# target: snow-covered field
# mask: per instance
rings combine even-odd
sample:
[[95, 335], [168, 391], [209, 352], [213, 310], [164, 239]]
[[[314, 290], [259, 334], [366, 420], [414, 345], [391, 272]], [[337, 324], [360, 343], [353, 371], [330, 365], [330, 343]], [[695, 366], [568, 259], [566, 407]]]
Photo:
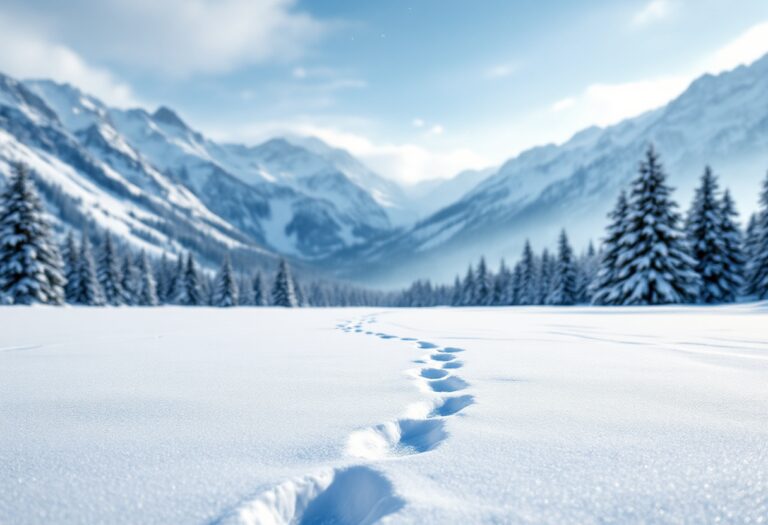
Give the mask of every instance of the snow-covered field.
[[379, 520], [394, 523], [765, 523], [768, 519], [768, 305], [706, 308], [369, 309], [179, 309], [0, 308], [0, 523], [370, 523]]

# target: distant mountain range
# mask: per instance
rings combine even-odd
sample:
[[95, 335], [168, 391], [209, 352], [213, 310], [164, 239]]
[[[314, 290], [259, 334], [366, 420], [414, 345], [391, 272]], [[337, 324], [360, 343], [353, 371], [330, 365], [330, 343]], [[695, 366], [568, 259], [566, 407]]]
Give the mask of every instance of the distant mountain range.
[[549, 145], [531, 149], [493, 169], [465, 172], [448, 181], [429, 181], [406, 189], [374, 172], [350, 154], [311, 137], [279, 137], [255, 146], [215, 142], [189, 126], [171, 109], [162, 107], [151, 113], [142, 109], [116, 110], [72, 86], [45, 80], [19, 81], [0, 74], [0, 172], [7, 173], [7, 162], [21, 160], [31, 165], [60, 230], [67, 227], [108, 229], [123, 241], [153, 252], [191, 250], [212, 266], [229, 250], [237, 265], [272, 265], [277, 256], [286, 256], [305, 271], [379, 285], [400, 285], [420, 276], [446, 281], [482, 252], [492, 259], [516, 257], [526, 237], [538, 245], [552, 244], [560, 227], [567, 226], [576, 244], [601, 236], [605, 215], [620, 188], [632, 177], [643, 149], [650, 141], [656, 145], [684, 204], [705, 163], [710, 163], [743, 207], [751, 207], [768, 162], [768, 57], [749, 66], [716, 76], [706, 75], [695, 81], [686, 92], [666, 106], [608, 128], [585, 129], [563, 145]]
[[425, 218], [406, 231], [361, 249], [348, 259], [367, 261], [355, 267], [366, 269], [356, 275], [381, 284], [400, 284], [416, 276], [446, 281], [483, 253], [494, 262], [503, 257], [517, 260], [527, 237], [536, 247], [553, 246], [559, 230], [565, 226], [576, 246], [585, 246], [590, 239], [597, 240], [603, 235], [606, 214], [611, 208], [620, 189], [625, 187], [635, 174], [644, 149], [652, 142], [660, 153], [671, 183], [677, 190], [674, 196], [685, 210], [688, 206], [693, 189], [706, 164], [710, 165], [734, 194], [741, 211], [756, 209], [758, 191], [768, 165], [768, 60], [768, 55], [754, 63], [716, 76], [705, 75], [695, 80], [683, 94], [663, 107], [603, 129], [594, 127], [579, 132], [566, 143], [533, 148], [508, 161], [456, 201]]

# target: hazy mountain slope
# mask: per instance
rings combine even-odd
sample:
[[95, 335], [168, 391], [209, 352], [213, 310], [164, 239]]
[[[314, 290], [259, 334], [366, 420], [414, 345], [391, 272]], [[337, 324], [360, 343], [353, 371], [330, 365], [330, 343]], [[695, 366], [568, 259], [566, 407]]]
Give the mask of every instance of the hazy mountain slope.
[[[495, 260], [500, 257], [517, 258], [526, 236], [539, 248], [553, 244], [558, 230], [565, 226], [578, 246], [602, 236], [605, 217], [619, 191], [634, 175], [643, 151], [649, 143], [654, 143], [677, 191], [675, 197], [687, 209], [692, 189], [706, 163], [722, 176], [723, 185], [732, 188], [741, 211], [754, 209], [757, 191], [768, 162], [768, 56], [747, 67], [743, 66], [717, 76], [706, 75], [696, 80], [684, 93], [664, 107], [604, 129], [590, 128], [579, 133], [563, 145], [550, 145], [534, 148], [505, 163], [499, 170], [460, 199], [423, 220], [407, 232], [357, 253], [368, 261], [366, 277], [385, 284], [399, 284], [418, 276], [447, 280], [483, 253]], [[387, 260], [397, 259], [402, 264], [374, 266], [386, 256]]]
[[[90, 222], [96, 227], [110, 229], [128, 242], [142, 243], [154, 251], [192, 249], [212, 259], [220, 258], [224, 245], [236, 246], [247, 253], [272, 257], [281, 254], [309, 261], [390, 233], [392, 228], [386, 211], [366, 189], [352, 181], [345, 172], [323, 156], [280, 139], [255, 147], [215, 143], [190, 127], [169, 108], [161, 107], [152, 114], [142, 109], [122, 110], [111, 108], [74, 87], [45, 80], [20, 82], [2, 75], [0, 85], [0, 162], [24, 159], [34, 166], [41, 182], [67, 210], [58, 212], [63, 224], [81, 225]], [[364, 167], [347, 153], [326, 148], [345, 162], [346, 171], [366, 172]], [[107, 218], [98, 210], [108, 205]]]

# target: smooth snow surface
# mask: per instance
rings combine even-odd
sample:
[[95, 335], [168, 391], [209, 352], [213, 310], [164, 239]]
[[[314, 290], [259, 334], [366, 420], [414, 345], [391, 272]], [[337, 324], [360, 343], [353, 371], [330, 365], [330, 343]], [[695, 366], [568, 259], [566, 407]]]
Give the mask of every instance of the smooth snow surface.
[[362, 309], [0, 308], [0, 523], [338, 523], [766, 523], [768, 507], [768, 305], [722, 307], [658, 308]]

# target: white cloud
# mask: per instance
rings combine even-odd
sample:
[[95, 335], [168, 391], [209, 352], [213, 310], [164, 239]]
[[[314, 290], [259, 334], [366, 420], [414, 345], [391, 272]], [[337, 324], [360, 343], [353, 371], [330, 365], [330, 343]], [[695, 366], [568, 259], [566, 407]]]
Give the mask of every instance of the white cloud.
[[[409, 184], [424, 180], [438, 178], [449, 178], [466, 169], [479, 169], [492, 164], [487, 158], [467, 148], [460, 148], [440, 150], [432, 148], [428, 149], [417, 144], [409, 143], [376, 143], [362, 134], [345, 131], [333, 126], [320, 126], [314, 123], [297, 121], [264, 123], [237, 128], [228, 127], [224, 133], [211, 133], [218, 139], [257, 143], [275, 136], [295, 134], [317, 137], [333, 146], [345, 149], [357, 157], [374, 170], [384, 176], [402, 183]], [[351, 122], [349, 127], [355, 127]]]
[[385, 143], [377, 144], [362, 135], [340, 131], [333, 128], [321, 128], [310, 125], [298, 127], [297, 132], [318, 137], [330, 144], [347, 150], [359, 158], [377, 172], [383, 175], [407, 184], [435, 178], [449, 178], [466, 169], [478, 169], [491, 165], [488, 159], [467, 148], [458, 148], [441, 151], [422, 147], [413, 143], [397, 144]]
[[486, 77], [493, 79], [504, 78], [510, 76], [515, 73], [518, 69], [518, 65], [513, 63], [497, 64], [486, 71]]
[[711, 73], [718, 73], [723, 71], [732, 69], [743, 64], [748, 64], [760, 58], [768, 52], [768, 22], [763, 22], [752, 27], [735, 39], [715, 52], [705, 62], [705, 70]]
[[682, 93], [694, 79], [705, 73], [719, 73], [742, 64], [748, 64], [768, 53], [768, 21], [753, 26], [733, 40], [701, 60], [687, 71], [674, 75], [669, 75], [622, 83], [596, 83], [588, 86], [581, 94], [561, 99], [550, 106], [550, 111], [569, 115], [568, 124], [572, 132], [589, 125], [610, 125], [664, 105]]
[[632, 19], [633, 25], [642, 26], [669, 18], [673, 11], [672, 0], [652, 0], [640, 10], [635, 13]]
[[418, 128], [422, 128], [425, 126], [425, 122], [423, 119], [419, 118], [413, 118], [412, 123], [413, 127]]
[[245, 65], [274, 60], [292, 59], [302, 55], [308, 45], [328, 29], [326, 25], [295, 8], [296, 0], [67, 0], [42, 0], [30, 3], [26, 0], [5, 0], [1, 10], [21, 20], [94, 59], [133, 66], [165, 74], [180, 75], [227, 72]]
[[16, 78], [51, 78], [60, 82], [70, 83], [90, 94], [94, 95], [111, 105], [122, 107], [137, 106], [139, 102], [128, 85], [118, 80], [106, 70], [88, 64], [76, 53], [68, 47], [51, 42], [36, 34], [31, 29], [20, 26], [17, 22], [9, 20], [0, 15], [0, 33], [2, 37], [0, 48], [0, 70]]
[[439, 124], [435, 124], [430, 128], [429, 133], [431, 135], [442, 135], [445, 131], [443, 126]]
[[307, 72], [305, 68], [301, 67], [295, 67], [292, 71], [292, 76], [295, 78], [299, 79], [303, 79], [307, 77]]
[[556, 102], [550, 107], [553, 112], [558, 112], [563, 111], [572, 107], [576, 103], [576, 99], [573, 97], [567, 97]]

